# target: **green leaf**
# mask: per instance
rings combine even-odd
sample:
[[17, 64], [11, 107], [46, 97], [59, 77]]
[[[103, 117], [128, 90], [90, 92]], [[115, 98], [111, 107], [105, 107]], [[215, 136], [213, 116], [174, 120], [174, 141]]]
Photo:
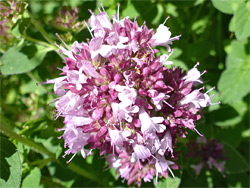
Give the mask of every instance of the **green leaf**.
[[174, 180], [173, 178], [169, 176], [169, 177], [163, 180], [164, 181], [159, 181], [157, 185], [156, 186], [156, 187], [161, 188], [178, 188], [181, 182], [181, 179], [178, 177], [177, 176]]
[[249, 57], [246, 52], [245, 46], [242, 42], [234, 40], [233, 42], [232, 40], [231, 47], [227, 52], [228, 55], [226, 59], [226, 68], [238, 68], [242, 66], [247, 66], [249, 63]]
[[242, 40], [247, 39], [250, 35], [250, 10], [247, 9], [247, 4], [244, 2], [242, 2], [238, 7], [235, 13], [234, 17], [235, 33], [236, 37], [238, 40]]
[[24, 83], [20, 86], [20, 92], [23, 94], [29, 93], [33, 92], [39, 95], [41, 95], [45, 93], [46, 93], [46, 89], [41, 85], [39, 83], [39, 86], [35, 80], [31, 80], [31, 81]]
[[225, 103], [234, 103], [238, 101], [248, 94], [250, 91], [250, 60], [250, 56], [246, 54], [245, 46], [244, 43], [237, 41], [233, 41], [231, 44], [231, 48], [228, 52], [228, 54], [226, 64], [227, 66], [226, 70], [222, 73], [220, 79], [219, 78], [218, 88], [220, 92], [220, 96], [221, 100]]
[[212, 0], [213, 6], [220, 11], [227, 14], [233, 14], [234, 10], [233, 12], [232, 1], [233, 0]]
[[208, 121], [212, 121], [210, 122], [218, 126], [224, 127], [228, 127], [233, 126], [240, 122], [242, 119], [242, 118], [239, 114], [235, 109], [228, 105], [221, 105], [219, 109], [212, 111], [206, 114]]
[[0, 60], [3, 64], [0, 68], [2, 72], [3, 76], [4, 75], [20, 74], [28, 72], [32, 70], [40, 64], [44, 58], [47, 52], [51, 50], [51, 49], [41, 45], [28, 45], [30, 46], [25, 46], [21, 48], [13, 47], [8, 50], [1, 58]]
[[135, 18], [133, 17], [138, 17], [140, 15], [137, 10], [136, 10], [134, 6], [131, 2], [130, 0], [128, 2], [127, 0], [127, 4], [126, 8], [122, 11], [122, 17], [127, 17], [128, 15], [130, 19]]
[[218, 87], [221, 92], [221, 100], [225, 103], [234, 103], [240, 100], [249, 93], [250, 89], [250, 70], [248, 67], [247, 69], [241, 68], [236, 69], [232, 68], [231, 68], [224, 71], [221, 76], [218, 85]]
[[221, 142], [230, 144], [231, 146], [236, 147], [239, 145], [242, 140], [241, 133], [242, 125], [240, 124], [237, 125], [232, 127], [227, 127], [223, 129], [220, 129], [215, 136], [215, 138], [219, 138], [217, 139], [221, 141]]
[[99, 0], [100, 4], [101, 2], [104, 7], [109, 7], [115, 5], [116, 5], [116, 4], [115, 0]]
[[22, 35], [27, 29], [30, 23], [30, 19], [27, 17], [23, 18], [21, 18], [17, 20], [17, 21], [13, 26], [11, 32], [16, 38], [20, 38]]
[[0, 141], [1, 145], [0, 150], [0, 160], [1, 158], [0, 164], [0, 187], [3, 188], [7, 188], [11, 187], [12, 188], [16, 188], [20, 187], [21, 179], [21, 173], [22, 175], [21, 168], [21, 162], [19, 153], [15, 145], [7, 139], [4, 137], [0, 136]]
[[22, 188], [38, 187], [39, 187], [41, 177], [41, 173], [39, 168], [35, 167], [34, 169], [30, 171], [29, 175], [25, 177], [22, 184]]
[[242, 155], [233, 147], [231, 145], [224, 143], [224, 148], [226, 152], [226, 156], [228, 159], [227, 161], [226, 159], [225, 172], [226, 172], [230, 174], [235, 173], [240, 173], [245, 172], [249, 170], [249, 165]]

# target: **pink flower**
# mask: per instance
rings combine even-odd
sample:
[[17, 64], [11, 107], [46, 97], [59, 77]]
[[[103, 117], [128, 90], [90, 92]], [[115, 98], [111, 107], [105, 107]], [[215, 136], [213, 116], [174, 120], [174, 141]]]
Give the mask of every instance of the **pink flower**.
[[164, 131], [166, 127], [164, 126], [166, 125], [160, 123], [163, 123], [164, 119], [163, 117], [150, 117], [148, 113], [142, 108], [141, 108], [139, 112], [139, 118], [141, 122], [141, 129], [142, 133], [150, 132], [154, 131], [159, 132], [159, 133]]

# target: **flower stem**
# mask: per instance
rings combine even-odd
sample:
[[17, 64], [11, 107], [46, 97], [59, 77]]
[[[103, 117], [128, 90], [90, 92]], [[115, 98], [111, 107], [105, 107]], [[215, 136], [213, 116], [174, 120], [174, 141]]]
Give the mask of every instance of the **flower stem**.
[[58, 50], [57, 49], [55, 46], [45, 42], [38, 40], [28, 36], [24, 35], [22, 37], [26, 40], [28, 40], [35, 43], [48, 47], [54, 50]]
[[51, 157], [55, 158], [55, 155], [47, 150], [47, 149], [42, 146], [39, 145], [35, 143], [31, 140], [14, 132], [8, 125], [9, 124], [3, 123], [1, 120], [0, 123], [0, 132], [9, 137], [16, 140], [17, 141], [24, 144], [25, 145], [29, 146], [30, 148], [39, 153], [45, 154]]
[[52, 45], [54, 45], [54, 42], [48, 34], [41, 26], [32, 15], [31, 13], [27, 11], [30, 17], [31, 21], [33, 24], [38, 30], [47, 41]]

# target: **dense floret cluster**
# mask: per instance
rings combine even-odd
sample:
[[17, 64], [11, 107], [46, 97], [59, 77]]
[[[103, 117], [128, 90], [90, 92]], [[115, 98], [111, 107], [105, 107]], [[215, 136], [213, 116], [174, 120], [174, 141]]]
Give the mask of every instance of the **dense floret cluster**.
[[[63, 116], [65, 127], [59, 130], [64, 131], [63, 138], [68, 149], [65, 154], [75, 154], [80, 152], [84, 158], [92, 153], [92, 149], [99, 149], [101, 155], [105, 155], [110, 166], [115, 168], [118, 175], [127, 180], [129, 185], [133, 182], [140, 186], [142, 179], [146, 182], [151, 181], [154, 177], [163, 176], [167, 178], [169, 172], [174, 176], [172, 169], [177, 169], [175, 147], [178, 137], [185, 137], [187, 129], [195, 131], [199, 134], [195, 127], [195, 122], [202, 117], [198, 114], [201, 109], [211, 104], [210, 95], [202, 92], [203, 88], [197, 88], [197, 84], [202, 84], [201, 74], [196, 66], [187, 72], [183, 71], [179, 68], [168, 68], [169, 65], [174, 63], [167, 59], [172, 55], [173, 51], [170, 46], [174, 40], [179, 40], [180, 36], [171, 37], [171, 33], [165, 25], [166, 21], [157, 28], [156, 32], [152, 29], [148, 29], [146, 25], [139, 26], [136, 20], [132, 21], [128, 18], [119, 19], [119, 8], [117, 14], [113, 18], [113, 23], [104, 10], [97, 15], [90, 11], [92, 15], [89, 20], [91, 39], [81, 43], [75, 42], [68, 50], [59, 45], [60, 51], [67, 56], [62, 71], [61, 77], [46, 82], [54, 84], [54, 91], [59, 97], [54, 104], [57, 110], [56, 117]], [[156, 57], [157, 50], [155, 46], [165, 46], [169, 53]]]

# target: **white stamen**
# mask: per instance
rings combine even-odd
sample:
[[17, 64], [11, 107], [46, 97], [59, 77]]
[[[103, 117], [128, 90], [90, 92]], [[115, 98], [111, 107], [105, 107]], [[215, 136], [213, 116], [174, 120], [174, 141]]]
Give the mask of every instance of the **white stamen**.
[[58, 37], [68, 50], [70, 50], [69, 46], [62, 40], [58, 33], [56, 33], [57, 38]]
[[195, 127], [194, 129], [197, 133], [197, 134], [202, 137], [204, 136], [200, 133], [198, 131]]
[[194, 67], [195, 68], [200, 64], [198, 61]]
[[174, 107], [164, 100], [163, 101], [163, 102], [173, 109], [174, 109]]
[[58, 112], [56, 115], [55, 119], [53, 120], [57, 120], [60, 116], [62, 113], [63, 112]]
[[93, 11], [90, 9], [88, 9], [89, 12], [93, 15], [94, 15]]
[[170, 167], [168, 165], [168, 168], [174, 179], [175, 179], [175, 177]]
[[70, 158], [71, 159], [66, 162], [67, 164], [75, 157], [76, 153]]
[[169, 16], [168, 16], [163, 23], [164, 26], [166, 22], [170, 17], [171, 16]]
[[206, 92], [204, 93], [206, 94], [213, 90], [214, 88], [215, 90], [215, 86], [213, 87]]
[[216, 105], [221, 104], [221, 101], [220, 101], [216, 103], [212, 103], [209, 105]]
[[118, 2], [117, 15], [117, 19], [119, 22], [119, 12], [120, 4]]
[[83, 50], [86, 60], [87, 58], [87, 54], [86, 56], [85, 48], [83, 48]]
[[199, 89], [197, 90], [201, 91], [199, 90], [204, 90], [206, 88], [204, 86]]
[[200, 77], [208, 71], [205, 70], [201, 73]]
[[138, 158], [138, 162], [140, 170], [141, 170], [141, 165], [139, 160]]
[[86, 25], [88, 30], [89, 30], [90, 33], [92, 38], [93, 38], [93, 35], [87, 23], [86, 22], [85, 20], [85, 25]]
[[58, 70], [63, 71], [63, 69], [58, 67], [57, 68]]
[[153, 51], [152, 47], [148, 44], [148, 46], [152, 53], [153, 53]]
[[174, 51], [174, 50], [173, 48], [169, 54], [169, 57], [172, 56], [172, 55]]
[[105, 11], [105, 10], [101, 2], [99, 2], [103, 10], [104, 13]]
[[56, 42], [54, 44], [59, 48], [60, 48], [60, 44], [59, 46]]
[[156, 172], [156, 180], [155, 184], [158, 184], [158, 172]]

